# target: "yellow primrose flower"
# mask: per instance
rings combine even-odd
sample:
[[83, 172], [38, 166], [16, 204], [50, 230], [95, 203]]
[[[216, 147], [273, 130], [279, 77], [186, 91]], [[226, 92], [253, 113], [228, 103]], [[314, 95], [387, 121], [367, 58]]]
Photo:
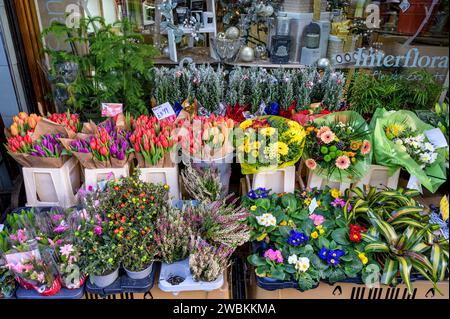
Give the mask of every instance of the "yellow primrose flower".
[[169, 189], [170, 188], [169, 185], [165, 184], [164, 187], [165, 189]]
[[254, 211], [258, 208], [256, 207], [258, 206], [255, 205], [251, 206], [250, 210], [253, 211]]
[[317, 202], [318, 207], [321, 206], [321, 201], [319, 199]]
[[321, 235], [325, 234], [325, 231], [322, 227], [319, 231], [320, 235]]
[[261, 241], [265, 239], [267, 235], [267, 233], [264, 233], [260, 235], [260, 236], [256, 238], [258, 240], [256, 241]]
[[331, 191], [331, 195], [333, 198], [337, 198], [341, 196], [341, 192], [337, 189], [333, 188]]
[[284, 220], [278, 225], [282, 226], [286, 226], [287, 224], [288, 223]]
[[306, 198], [304, 201], [305, 206], [306, 205], [310, 205], [311, 201], [311, 199], [310, 198]]
[[311, 233], [311, 237], [314, 239], [317, 239], [319, 235], [318, 235], [317, 231], [313, 231], [315, 232]]
[[366, 265], [368, 263], [368, 259], [366, 255], [364, 254], [366, 253], [359, 253], [358, 256], [361, 261], [364, 264], [362, 265]]

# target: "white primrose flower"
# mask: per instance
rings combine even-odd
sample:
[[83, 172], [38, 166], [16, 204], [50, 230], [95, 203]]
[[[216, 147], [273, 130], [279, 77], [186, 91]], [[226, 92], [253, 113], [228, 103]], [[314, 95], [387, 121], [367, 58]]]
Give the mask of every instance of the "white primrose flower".
[[275, 226], [276, 226], [276, 219], [273, 215], [269, 213], [265, 213], [265, 214], [256, 217], [257, 221], [258, 224], [266, 227]]
[[298, 259], [297, 255], [293, 254], [294, 255], [289, 256], [288, 261], [289, 264], [295, 265], [297, 263]]
[[300, 272], [305, 272], [309, 269], [310, 265], [310, 260], [306, 257], [299, 257], [295, 265], [296, 270]]

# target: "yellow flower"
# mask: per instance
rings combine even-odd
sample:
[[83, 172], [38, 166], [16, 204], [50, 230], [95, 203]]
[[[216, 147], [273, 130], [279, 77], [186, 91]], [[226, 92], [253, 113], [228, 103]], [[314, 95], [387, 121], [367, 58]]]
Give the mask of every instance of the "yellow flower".
[[253, 211], [254, 211], [258, 208], [256, 207], [258, 206], [255, 205], [251, 206], [250, 210]]
[[306, 198], [304, 201], [305, 206], [306, 205], [310, 205], [311, 201], [311, 199], [310, 198]]
[[319, 225], [315, 227], [317, 228], [315, 229], [321, 230], [319, 229], [323, 229], [323, 225]]
[[277, 130], [276, 128], [270, 127], [264, 127], [266, 128], [261, 128], [259, 131], [262, 135], [267, 136], [272, 136]]
[[245, 153], [249, 153], [251, 149], [250, 146], [249, 141], [246, 139], [244, 142], [244, 151]]
[[165, 184], [164, 187], [165, 189], [169, 189], [170, 188], [169, 185]]
[[314, 239], [317, 239], [319, 235], [318, 235], [317, 231], [313, 231], [315, 232], [311, 233], [311, 237]]
[[256, 237], [257, 241], [261, 241], [265, 239], [267, 235], [268, 234], [264, 233], [262, 234], [258, 237], [257, 238]]
[[287, 224], [288, 223], [284, 220], [278, 225], [282, 226], [286, 226]]
[[325, 234], [325, 230], [324, 229], [320, 229], [319, 231], [320, 235], [321, 235]]
[[256, 141], [252, 143], [250, 147], [253, 149], [259, 149], [261, 144], [261, 142], [257, 141]]
[[318, 207], [319, 206], [321, 206], [321, 201], [319, 199], [317, 202]]
[[403, 125], [399, 123], [393, 123], [387, 128], [387, 132], [389, 131], [394, 137], [398, 137], [400, 135], [405, 131], [406, 127]]
[[288, 154], [289, 150], [289, 148], [286, 144], [282, 142], [279, 142], [277, 143], [278, 151], [279, 154], [284, 156]]
[[253, 121], [251, 120], [247, 120], [245, 121], [240, 124], [240, 128], [243, 130], [245, 130], [250, 127], [253, 123]]
[[350, 146], [350, 148], [354, 151], [360, 150], [358, 149], [361, 147], [362, 143], [359, 141], [351, 141]]
[[251, 156], [255, 158], [258, 158], [258, 154], [259, 156], [258, 150], [255, 150], [255, 149], [251, 151]]
[[295, 121], [289, 120], [288, 123], [287, 123], [290, 128], [293, 128], [298, 129], [300, 127], [299, 123]]
[[337, 189], [333, 188], [331, 191], [331, 196], [336, 199], [337, 197], [338, 199], [341, 195], [341, 192]]
[[359, 253], [358, 256], [361, 261], [364, 264], [362, 265], [366, 265], [368, 263], [368, 259], [366, 255], [364, 254], [366, 253]]

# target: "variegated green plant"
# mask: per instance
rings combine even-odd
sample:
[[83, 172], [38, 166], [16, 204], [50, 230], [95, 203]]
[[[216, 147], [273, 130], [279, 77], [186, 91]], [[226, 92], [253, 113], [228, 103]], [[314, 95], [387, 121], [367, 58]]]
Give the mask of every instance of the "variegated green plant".
[[393, 224], [383, 219], [384, 218], [370, 209], [366, 212], [371, 225], [366, 234], [362, 234], [363, 239], [367, 244], [364, 251], [369, 254], [375, 254], [378, 260], [382, 263], [384, 262], [384, 268], [381, 280], [381, 284], [392, 285], [398, 284], [398, 273], [410, 293], [412, 293], [413, 287], [411, 280], [412, 269], [419, 273], [432, 283], [436, 290], [440, 293], [436, 283], [445, 279], [448, 268], [448, 243], [445, 245], [444, 241], [440, 241], [435, 237], [431, 231], [432, 225], [428, 223], [424, 224], [419, 228], [412, 225], [408, 226], [401, 232], [394, 228]]
[[[394, 190], [393, 189], [379, 190], [375, 187], [367, 187], [366, 189], [354, 188], [347, 190], [346, 196], [355, 195], [352, 201], [347, 202], [347, 207], [343, 210], [346, 219], [349, 223], [360, 218], [365, 219], [368, 223], [367, 213], [370, 211], [388, 223], [397, 231], [404, 231], [407, 227], [422, 228], [429, 223], [429, 209], [419, 204], [415, 199], [420, 193], [415, 190], [406, 190], [402, 189]], [[349, 204], [353, 209], [348, 210]]]

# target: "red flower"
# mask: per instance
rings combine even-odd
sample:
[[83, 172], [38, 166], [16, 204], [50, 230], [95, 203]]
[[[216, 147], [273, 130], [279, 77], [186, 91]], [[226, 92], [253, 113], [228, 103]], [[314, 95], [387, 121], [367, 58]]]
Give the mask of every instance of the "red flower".
[[358, 225], [352, 224], [350, 224], [349, 227], [349, 240], [354, 242], [358, 243], [361, 241], [362, 237], [361, 233], [366, 231], [366, 229], [365, 228]]
[[106, 147], [105, 146], [101, 146], [99, 149], [99, 153], [103, 156], [107, 156], [108, 155], [108, 151]]
[[360, 242], [362, 237], [360, 233], [358, 232], [353, 232], [351, 231], [349, 235], [350, 242], [351, 241], [358, 243]]

